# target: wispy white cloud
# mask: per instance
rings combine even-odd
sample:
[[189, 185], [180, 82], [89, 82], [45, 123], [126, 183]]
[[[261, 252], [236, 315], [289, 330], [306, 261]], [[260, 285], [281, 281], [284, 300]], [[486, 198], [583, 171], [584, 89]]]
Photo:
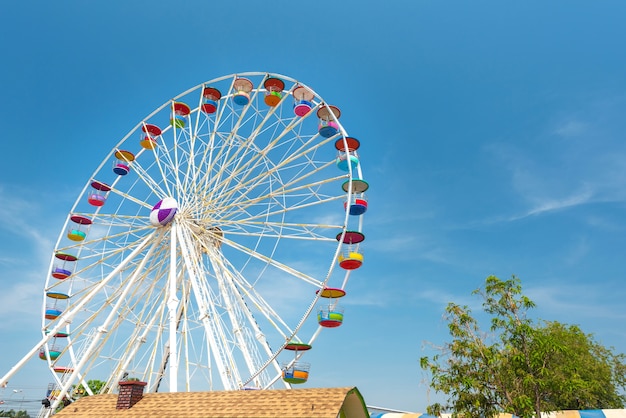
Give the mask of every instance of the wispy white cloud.
[[496, 215], [488, 219], [486, 223], [508, 222], [569, 209], [598, 202], [626, 201], [626, 148], [622, 142], [616, 140], [617, 132], [606, 131], [596, 119], [603, 117], [590, 111], [589, 115], [572, 114], [559, 117], [557, 121], [533, 138], [523, 138], [524, 143], [523, 147], [513, 142], [493, 143], [484, 148], [502, 170], [502, 174], [509, 179], [512, 207], [521, 208], [513, 213]]
[[341, 301], [341, 304], [347, 306], [354, 306], [377, 307], [383, 307], [390, 306], [392, 298], [382, 292], [374, 291], [369, 290], [365, 292], [356, 292], [358, 293], [351, 292], [350, 297], [345, 299]]
[[418, 240], [414, 235], [404, 234], [405, 235], [392, 236], [387, 238], [383, 241], [374, 242], [370, 244], [368, 241], [368, 250], [375, 251], [381, 253], [397, 253], [406, 251], [409, 249], [414, 248], [414, 243]]
[[[12, 244], [4, 247], [4, 254], [0, 262], [3, 266], [2, 273], [0, 277], [0, 304], [6, 312], [10, 312], [17, 315], [12, 316], [13, 320], [0, 322], [0, 329], [6, 330], [17, 329], [28, 322], [32, 323], [34, 318], [40, 317], [46, 275], [53, 248], [52, 231], [46, 223], [50, 218], [46, 216], [46, 207], [35, 205], [34, 200], [23, 199], [18, 192], [0, 186], [0, 201], [5, 202], [0, 208], [0, 238]], [[60, 224], [54, 226], [60, 229]]]
[[432, 288], [433, 289], [423, 289], [416, 293], [415, 297], [420, 300], [428, 302], [442, 307], [441, 313], [447, 304], [453, 302], [459, 305], [466, 306], [473, 310], [480, 309], [480, 300], [477, 298], [467, 294], [456, 294], [454, 293]]
[[585, 122], [575, 119], [569, 119], [559, 122], [553, 130], [553, 133], [559, 136], [564, 137], [575, 137], [586, 133], [588, 126]]
[[591, 319], [622, 320], [626, 319], [626, 314], [621, 307], [621, 299], [618, 306], [611, 301], [611, 292], [607, 292], [607, 285], [603, 283], [590, 283], [586, 285], [578, 283], [556, 283], [552, 280], [550, 285], [528, 286], [524, 292], [536, 303], [538, 308], [548, 315], [541, 315], [548, 318], [557, 318], [565, 316], [565, 322], [575, 322], [581, 319]]
[[608, 231], [624, 231], [626, 227], [623, 223], [616, 220], [608, 219], [600, 216], [594, 215], [590, 215], [585, 218], [585, 223], [597, 229]]
[[[40, 256], [44, 253], [50, 254], [53, 244], [48, 229], [41, 229], [45, 222], [40, 221], [46, 219], [45, 208], [36, 206], [30, 201], [21, 198], [18, 194], [9, 192], [5, 188], [0, 188], [0, 201], [8, 203], [0, 206], [0, 231], [4, 230], [8, 237], [12, 237], [14, 241], [28, 242], [36, 251], [36, 255]], [[32, 261], [32, 254], [27, 254], [25, 257]]]
[[573, 194], [559, 198], [549, 197], [544, 198], [537, 196], [533, 198], [534, 202], [534, 206], [530, 207], [527, 211], [509, 216], [506, 220], [513, 221], [533, 216], [537, 216], [545, 213], [558, 211], [586, 204], [592, 202], [594, 197], [594, 191], [588, 186], [583, 186], [582, 190], [575, 191]]

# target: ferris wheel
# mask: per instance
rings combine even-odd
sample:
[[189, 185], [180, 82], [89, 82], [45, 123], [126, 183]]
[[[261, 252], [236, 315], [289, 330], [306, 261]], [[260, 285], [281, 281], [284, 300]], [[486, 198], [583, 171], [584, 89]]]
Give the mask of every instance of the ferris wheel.
[[104, 393], [116, 390], [119, 381], [130, 376], [145, 381], [148, 392], [206, 390], [263, 389], [306, 382], [309, 375], [308, 365], [301, 361], [322, 329], [338, 327], [345, 315], [339, 303], [351, 273], [362, 265], [363, 215], [367, 208], [367, 183], [362, 176], [358, 139], [349, 136], [340, 122], [340, 108], [326, 103], [312, 88], [284, 75], [252, 72], [225, 76], [199, 85], [163, 104], [133, 128], [109, 153], [88, 180], [68, 215], [52, 255], [49, 274], [43, 291], [42, 340], [36, 348], [38, 356], [47, 363], [59, 388], [50, 398], [57, 400], [74, 390], [90, 391], [86, 383], [90, 378], [105, 381]]

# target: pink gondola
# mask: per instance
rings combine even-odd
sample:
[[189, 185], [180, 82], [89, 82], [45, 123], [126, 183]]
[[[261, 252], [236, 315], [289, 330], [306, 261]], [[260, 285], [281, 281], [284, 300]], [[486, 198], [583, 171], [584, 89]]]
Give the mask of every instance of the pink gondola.
[[93, 181], [91, 184], [92, 191], [88, 195], [87, 199], [89, 204], [96, 207], [100, 207], [104, 205], [106, 201], [107, 194], [111, 189], [111, 187], [104, 183], [97, 181]]

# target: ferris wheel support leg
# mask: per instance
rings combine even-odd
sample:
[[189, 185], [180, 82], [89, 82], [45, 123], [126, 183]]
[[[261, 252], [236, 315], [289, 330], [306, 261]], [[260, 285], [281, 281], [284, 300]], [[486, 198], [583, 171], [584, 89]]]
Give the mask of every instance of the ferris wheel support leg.
[[[41, 347], [53, 337], [53, 333], [51, 331], [35, 345], [27, 354], [0, 379], [0, 388], [5, 387], [8, 383], [9, 379], [25, 364], [31, 359], [32, 359]], [[55, 328], [55, 332], [59, 330], [62, 326], [58, 326]], [[66, 324], [63, 322], [63, 327]]]
[[[106, 382], [109, 388], [113, 387], [113, 382], [118, 382], [121, 378], [124, 372], [132, 360], [135, 356], [137, 349], [137, 347], [145, 337], [146, 331], [144, 330], [140, 337], [136, 338], [134, 343], [124, 362], [120, 364], [114, 374], [112, 374], [113, 379]], [[134, 277], [132, 277], [126, 289], [130, 289], [131, 285], [135, 282], [137, 277], [143, 270], [148, 261], [152, 256], [158, 246], [153, 245], [148, 251], [141, 261], [135, 272]], [[119, 302], [112, 311], [116, 313], [119, 306]], [[124, 299], [124, 295], [128, 293], [125, 289], [125, 293], [119, 299], [120, 301]], [[152, 320], [156, 320], [156, 317]]]
[[177, 330], [178, 316], [177, 314], [179, 301], [176, 295], [177, 285], [176, 262], [177, 264], [177, 226], [173, 221], [170, 233], [171, 237], [170, 258], [169, 287], [169, 296], [167, 304], [169, 312], [169, 356], [170, 392], [177, 392], [178, 366], [177, 337]]
[[[101, 335], [107, 332], [106, 326], [118, 311], [114, 309], [107, 319], [98, 329], [98, 336], [94, 337], [89, 346], [82, 355], [82, 358], [76, 366], [70, 376], [62, 387], [58, 396], [50, 408], [54, 411], [67, 394], [71, 386], [78, 376], [80, 376], [81, 370], [91, 358], [91, 354], [98, 343]], [[92, 295], [99, 291], [114, 277], [125, 268], [127, 264], [139, 254], [153, 237], [151, 234], [124, 260], [106, 277], [91, 292]], [[91, 296], [88, 296], [80, 303], [72, 309], [72, 313], [80, 309], [87, 303]], [[124, 300], [120, 297], [116, 308], [119, 308], [119, 304]], [[128, 285], [126, 291], [131, 287]], [[55, 330], [61, 327], [57, 326]], [[134, 276], [131, 280], [135, 280]]]
[[235, 370], [228, 372], [226, 364], [234, 364], [234, 360], [219, 342], [225, 340], [224, 333], [220, 326], [220, 322], [214, 319], [219, 317], [211, 300], [208, 291], [202, 287], [201, 283], [196, 273], [197, 261], [190, 259], [192, 253], [189, 249], [188, 242], [180, 229], [177, 231], [180, 235], [179, 239], [185, 265], [188, 272], [192, 290], [200, 311], [205, 313], [201, 320], [210, 346], [215, 358], [215, 362], [223, 387], [227, 390], [232, 390], [238, 388], [237, 383], [241, 383], [238, 374], [233, 382]]

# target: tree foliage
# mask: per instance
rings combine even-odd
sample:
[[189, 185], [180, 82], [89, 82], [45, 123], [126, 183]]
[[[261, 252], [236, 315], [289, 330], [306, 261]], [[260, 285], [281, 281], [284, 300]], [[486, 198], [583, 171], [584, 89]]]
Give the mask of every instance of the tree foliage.
[[24, 410], [16, 411], [12, 409], [8, 411], [2, 410], [0, 410], [0, 417], [23, 418], [30, 418], [30, 415]]
[[536, 323], [527, 317], [528, 311], [535, 307], [534, 302], [522, 294], [521, 281], [515, 276], [505, 282], [492, 275], [486, 279], [485, 287], [472, 292], [482, 298], [484, 311], [491, 319], [489, 331], [482, 331], [478, 322], [468, 307], [449, 302], [444, 314], [452, 340], [440, 348], [439, 355], [421, 358], [421, 367], [431, 374], [431, 387], [447, 396], [447, 403], [430, 405], [427, 412], [436, 415], [445, 411], [451, 411], [453, 416], [492, 417], [501, 412], [511, 413], [522, 418], [540, 416], [540, 412], [570, 409], [590, 409], [623, 408], [625, 397], [620, 393], [626, 386], [626, 357], [597, 343], [591, 335], [583, 333], [577, 326], [541, 321]]
[[91, 390], [93, 394], [99, 394], [106, 383], [106, 382], [99, 380], [94, 380], [96, 379], [92, 380], [88, 380], [87, 383], [88, 386]]

